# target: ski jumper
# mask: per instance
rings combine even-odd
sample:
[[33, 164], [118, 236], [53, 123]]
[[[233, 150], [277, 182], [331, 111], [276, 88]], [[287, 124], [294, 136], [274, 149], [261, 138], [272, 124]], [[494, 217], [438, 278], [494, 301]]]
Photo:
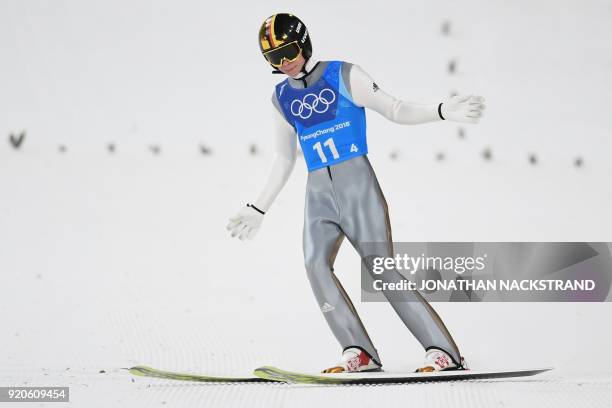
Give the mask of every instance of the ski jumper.
[[[381, 365], [379, 356], [354, 306], [333, 271], [334, 260], [345, 236], [362, 258], [393, 256], [391, 229], [387, 204], [367, 155], [365, 109], [355, 104], [350, 94], [349, 73], [352, 64], [337, 61], [319, 62], [307, 76], [299, 80], [288, 78], [277, 85], [273, 97], [273, 103], [295, 130], [303, 151], [309, 173], [306, 186], [303, 240], [303, 248], [306, 271], [317, 301], [330, 328], [343, 349], [353, 346], [367, 351], [377, 363]], [[385, 295], [400, 318], [425, 349], [438, 348], [447, 352], [457, 363], [461, 361], [459, 350], [439, 316], [418, 291], [401, 291]], [[367, 252], [361, 244], [368, 242], [387, 242], [384, 253]], [[376, 277], [386, 282], [399, 282], [404, 278], [396, 271], [388, 271]]]

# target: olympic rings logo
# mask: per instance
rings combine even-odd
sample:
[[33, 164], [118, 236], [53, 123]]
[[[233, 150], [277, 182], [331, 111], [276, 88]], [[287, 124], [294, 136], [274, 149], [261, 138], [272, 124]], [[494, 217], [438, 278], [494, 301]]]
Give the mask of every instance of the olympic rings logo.
[[323, 88], [318, 95], [311, 93], [304, 96], [302, 100], [296, 99], [291, 103], [291, 112], [294, 116], [298, 116], [303, 119], [307, 119], [311, 116], [313, 112], [320, 113], [326, 112], [331, 104], [335, 101], [336, 97], [335, 93], [330, 88]]

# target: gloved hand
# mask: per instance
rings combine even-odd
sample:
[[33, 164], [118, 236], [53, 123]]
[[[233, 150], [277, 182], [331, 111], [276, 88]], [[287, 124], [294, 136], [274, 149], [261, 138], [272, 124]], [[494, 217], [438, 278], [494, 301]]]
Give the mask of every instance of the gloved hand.
[[237, 237], [243, 241], [247, 239], [251, 239], [256, 235], [263, 220], [264, 213], [259, 211], [249, 204], [241, 209], [239, 213], [235, 216], [230, 218], [226, 229], [231, 232], [231, 237]]
[[447, 120], [466, 123], [477, 123], [482, 114], [482, 112], [485, 108], [483, 96], [471, 95], [466, 96], [454, 96], [442, 103], [441, 110], [442, 116]]

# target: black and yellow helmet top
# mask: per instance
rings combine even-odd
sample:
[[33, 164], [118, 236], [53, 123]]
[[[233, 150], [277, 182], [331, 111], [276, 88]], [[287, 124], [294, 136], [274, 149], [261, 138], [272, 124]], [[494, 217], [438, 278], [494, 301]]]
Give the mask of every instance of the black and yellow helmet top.
[[307, 59], [312, 55], [312, 48], [308, 31], [304, 23], [297, 17], [291, 14], [285, 13], [277, 13], [267, 18], [260, 27], [259, 34], [259, 42], [261, 53], [265, 53], [293, 42], [297, 44], [302, 51], [303, 56]]

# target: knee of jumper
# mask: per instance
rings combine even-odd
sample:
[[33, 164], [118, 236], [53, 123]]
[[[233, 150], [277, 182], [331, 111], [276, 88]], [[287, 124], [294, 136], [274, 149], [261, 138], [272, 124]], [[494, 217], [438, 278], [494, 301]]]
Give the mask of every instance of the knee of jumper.
[[305, 268], [309, 279], [319, 279], [323, 274], [328, 275], [333, 272], [333, 268], [327, 260], [317, 259], [305, 259]]

